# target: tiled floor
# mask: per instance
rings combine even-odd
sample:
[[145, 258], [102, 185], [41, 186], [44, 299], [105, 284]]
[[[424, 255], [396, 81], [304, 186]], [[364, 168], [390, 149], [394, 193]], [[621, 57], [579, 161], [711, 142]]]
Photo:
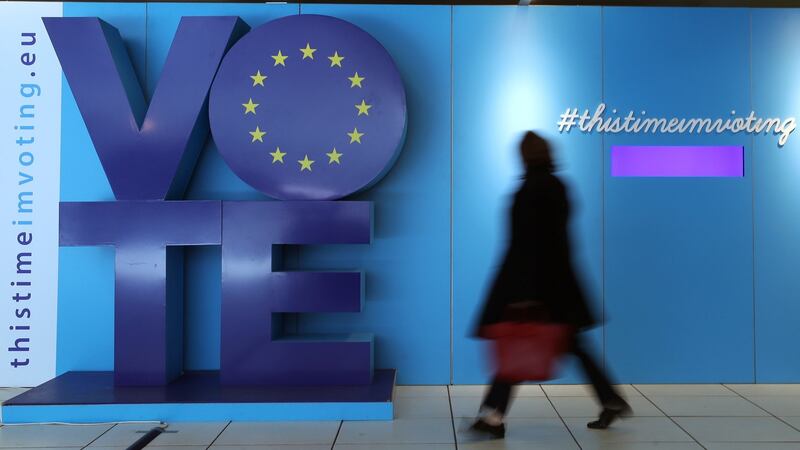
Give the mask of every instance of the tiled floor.
[[[481, 440], [467, 430], [484, 390], [485, 386], [431, 386], [397, 387], [396, 420], [392, 422], [174, 423], [147, 448], [167, 450], [451, 450], [559, 450], [563, 449], [676, 450], [706, 449], [711, 450], [800, 450], [800, 385], [621, 385], [636, 414], [605, 431], [588, 430], [584, 424], [599, 411], [587, 386], [544, 386], [532, 385], [520, 388], [507, 422], [508, 432], [504, 441]], [[152, 425], [142, 424], [118, 424], [114, 425], [8, 425], [0, 427], [0, 448], [73, 449], [123, 449], [141, 436]], [[0, 401], [15, 395], [20, 390], [0, 389]]]

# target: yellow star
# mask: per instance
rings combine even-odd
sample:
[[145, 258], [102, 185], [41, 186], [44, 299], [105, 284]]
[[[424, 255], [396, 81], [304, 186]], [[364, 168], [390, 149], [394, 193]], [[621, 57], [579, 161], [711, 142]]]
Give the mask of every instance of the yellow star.
[[358, 104], [354, 106], [358, 109], [358, 116], [363, 115], [361, 114], [368, 115], [368, 110], [373, 106], [371, 105], [366, 104], [364, 100], [362, 100], [361, 104]]
[[270, 154], [273, 158], [272, 164], [273, 163], [277, 162], [284, 163], [283, 157], [287, 154], [286, 153], [281, 151], [279, 147], [277, 147], [275, 152], [271, 152]]
[[316, 161], [310, 160], [309, 160], [307, 155], [305, 155], [304, 160], [299, 160], [298, 163], [300, 163], [301, 167], [301, 172], [305, 170], [312, 171], [312, 164]]
[[270, 56], [275, 60], [274, 66], [276, 66], [280, 65], [285, 67], [285, 60], [289, 57], [282, 54], [280, 50], [279, 51], [277, 55]]
[[267, 133], [262, 131], [261, 131], [259, 127], [257, 126], [255, 130], [248, 133], [252, 135], [252, 141], [250, 142], [257, 142], [255, 141], [263, 142], [263, 136]]
[[353, 77], [348, 77], [348, 78], [351, 82], [351, 88], [358, 86], [360, 88], [362, 87], [361, 82], [366, 78], [358, 76], [360, 75], [356, 71]]
[[248, 102], [249, 103], [243, 104], [241, 105], [245, 107], [245, 115], [251, 112], [256, 115], [256, 107], [260, 105], [253, 102], [251, 97]]
[[250, 76], [251, 79], [253, 79], [253, 87], [259, 85], [263, 87], [264, 85], [263, 81], [268, 77], [266, 76], [261, 74], [259, 69], [255, 75]]
[[310, 47], [310, 43], [307, 43], [306, 47], [299, 50], [303, 53], [303, 57], [302, 59], [310, 58], [313, 60], [314, 58], [313, 53], [318, 49], [314, 49]]
[[355, 142], [356, 142], [360, 144], [361, 142], [361, 137], [365, 134], [363, 133], [359, 133], [357, 129], [358, 128], [354, 128], [353, 132], [346, 134], [351, 138], [350, 143], [351, 144]]
[[336, 148], [334, 148], [332, 152], [326, 154], [330, 159], [329, 164], [331, 164], [335, 162], [340, 165], [340, 157], [344, 154], [337, 152]]
[[341, 56], [340, 57], [337, 50], [334, 55], [327, 58], [331, 60], [331, 67], [337, 66], [341, 68], [341, 61], [345, 58]]

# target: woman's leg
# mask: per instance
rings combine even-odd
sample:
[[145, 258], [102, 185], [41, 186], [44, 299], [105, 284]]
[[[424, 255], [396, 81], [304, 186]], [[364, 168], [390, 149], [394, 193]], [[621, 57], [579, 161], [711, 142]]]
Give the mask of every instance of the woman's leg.
[[512, 392], [514, 384], [501, 381], [495, 378], [483, 401], [482, 406], [496, 411], [505, 416], [512, 399]]
[[573, 343], [572, 352], [580, 361], [582, 366], [594, 389], [597, 397], [603, 408], [598, 420], [588, 423], [587, 426], [594, 429], [607, 429], [620, 415], [632, 413], [631, 409], [627, 402], [618, 394], [609, 380], [607, 375], [597, 364], [591, 354], [588, 353], [577, 338]]
[[573, 346], [572, 352], [579, 360], [593, 388], [600, 403], [605, 407], [619, 407], [625, 403], [621, 396], [616, 392], [604, 371], [600, 368], [591, 355], [583, 348], [579, 341], [576, 340]]
[[487, 433], [496, 438], [503, 438], [505, 434], [505, 427], [503, 420], [511, 401], [514, 384], [505, 382], [495, 379], [484, 398], [479, 411], [477, 420], [473, 424], [471, 429], [480, 432]]

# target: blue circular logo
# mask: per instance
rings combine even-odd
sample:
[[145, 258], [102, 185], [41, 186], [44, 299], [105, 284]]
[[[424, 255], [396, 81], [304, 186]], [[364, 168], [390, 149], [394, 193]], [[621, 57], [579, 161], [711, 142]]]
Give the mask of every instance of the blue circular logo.
[[343, 20], [321, 15], [296, 15], [269, 22], [253, 30], [237, 42], [224, 58], [211, 90], [209, 103], [211, 131], [220, 153], [235, 173], [251, 186], [272, 197], [283, 200], [331, 200], [341, 198], [370, 186], [388, 172], [402, 148], [406, 126], [406, 103], [404, 85], [393, 60], [384, 47], [365, 31]]

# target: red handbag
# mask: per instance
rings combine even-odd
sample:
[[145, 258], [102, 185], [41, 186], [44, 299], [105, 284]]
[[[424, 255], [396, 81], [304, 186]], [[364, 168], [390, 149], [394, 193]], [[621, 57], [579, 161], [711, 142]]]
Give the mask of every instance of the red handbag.
[[527, 381], [546, 381], [553, 377], [559, 358], [568, 350], [573, 334], [573, 328], [568, 325], [537, 321], [505, 321], [482, 327], [481, 335], [486, 338], [492, 340], [492, 357], [495, 368], [495, 375], [497, 379], [507, 382], [516, 383]]

